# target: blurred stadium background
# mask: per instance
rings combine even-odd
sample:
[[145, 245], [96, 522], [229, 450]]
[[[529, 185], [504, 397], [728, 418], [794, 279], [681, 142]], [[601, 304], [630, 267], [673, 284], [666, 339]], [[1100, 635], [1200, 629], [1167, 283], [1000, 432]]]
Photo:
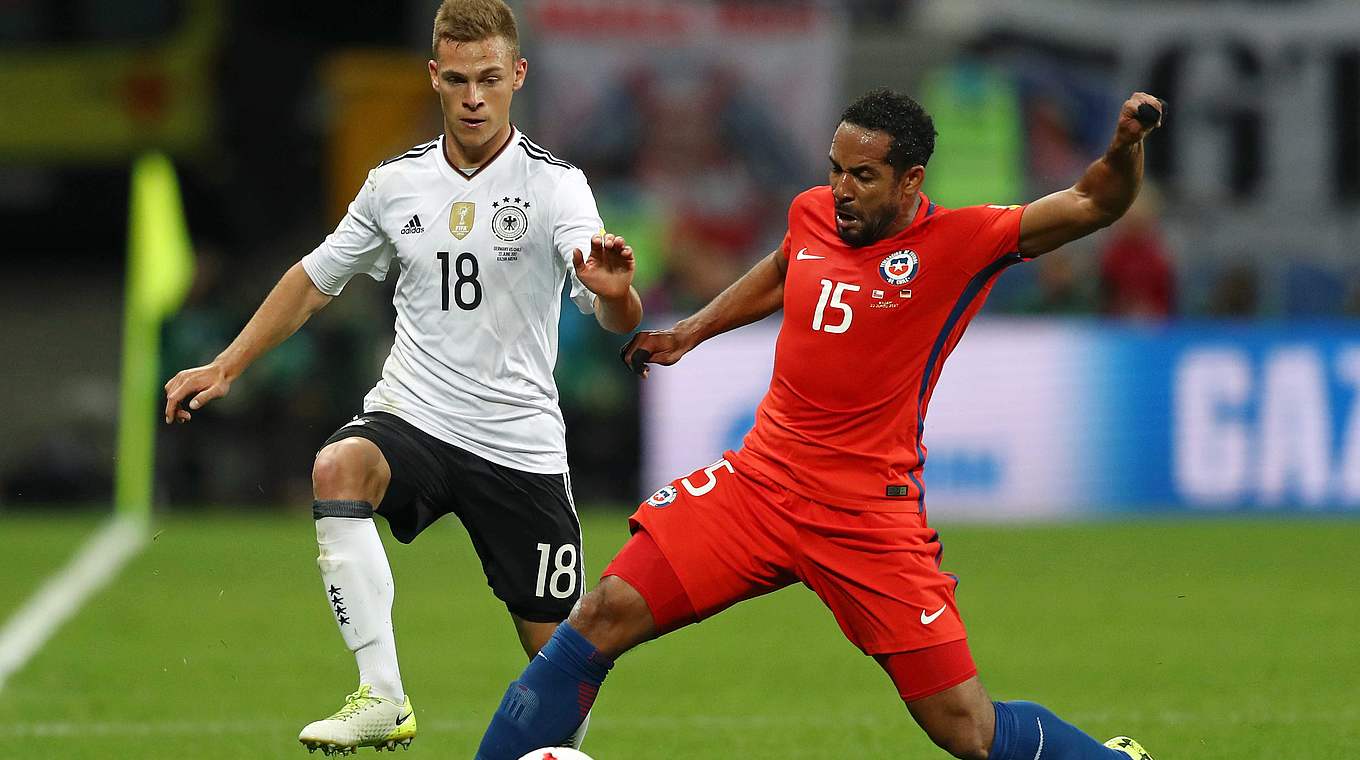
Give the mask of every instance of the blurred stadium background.
[[[1360, 742], [1360, 561], [1360, 77], [1360, 6], [1346, 0], [969, 0], [717, 1], [514, 0], [531, 69], [513, 120], [536, 140], [587, 171], [607, 225], [635, 244], [648, 324], [663, 325], [701, 305], [780, 241], [788, 199], [823, 178], [824, 153], [841, 106], [873, 85], [913, 92], [933, 112], [941, 136], [925, 188], [942, 205], [1022, 202], [1071, 184], [1107, 142], [1115, 109], [1136, 88], [1169, 100], [1169, 121], [1149, 141], [1148, 184], [1137, 207], [1115, 227], [1006, 274], [948, 366], [932, 404], [927, 481], [985, 680], [1000, 696], [1037, 698], [1097, 731], [1137, 734], [1159, 758], [1314, 758], [1349, 755]], [[390, 285], [361, 279], [190, 425], [157, 431], [152, 536], [119, 571], [109, 548], [86, 573], [111, 581], [29, 656], [14, 647], [14, 619], [113, 511], [131, 162], [148, 149], [167, 152], [177, 169], [196, 267], [186, 302], [162, 329], [159, 379], [212, 358], [240, 328], [276, 278], [331, 229], [371, 165], [439, 132], [439, 111], [424, 79], [434, 1], [312, 5], [244, 0], [5, 0], [0, 10], [0, 219], [7, 236], [0, 290], [0, 552], [0, 732], [33, 757], [292, 757], [297, 727], [334, 707], [352, 681], [351, 664], [317, 596], [308, 471], [315, 447], [358, 407], [391, 343]], [[601, 757], [934, 757], [874, 667], [851, 651], [810, 595], [788, 590], [629, 656], [603, 695], [588, 748]], [[625, 539], [624, 511], [662, 484], [738, 445], [767, 382], [776, 324], [759, 324], [712, 342], [641, 386], [617, 364], [618, 339], [564, 308], [558, 375], [577, 500], [587, 506], [587, 555], [595, 572]], [[428, 756], [468, 756], [502, 688], [519, 668], [515, 645], [458, 525], [443, 525], [410, 548], [395, 547], [398, 634]]]

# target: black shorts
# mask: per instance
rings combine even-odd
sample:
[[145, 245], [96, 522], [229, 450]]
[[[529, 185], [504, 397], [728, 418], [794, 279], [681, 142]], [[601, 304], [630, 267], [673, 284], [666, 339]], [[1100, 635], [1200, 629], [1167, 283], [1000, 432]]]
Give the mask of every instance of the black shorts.
[[363, 437], [379, 447], [391, 470], [391, 481], [377, 512], [387, 520], [395, 539], [409, 544], [420, 532], [446, 514], [455, 513], [466, 528], [482, 564], [489, 586], [513, 614], [532, 622], [557, 622], [565, 619], [582, 592], [584, 574], [581, 549], [581, 531], [570, 493], [569, 475], [529, 473], [494, 463], [428, 435], [395, 415], [377, 412], [359, 415], [328, 438], [325, 445], [350, 437]]

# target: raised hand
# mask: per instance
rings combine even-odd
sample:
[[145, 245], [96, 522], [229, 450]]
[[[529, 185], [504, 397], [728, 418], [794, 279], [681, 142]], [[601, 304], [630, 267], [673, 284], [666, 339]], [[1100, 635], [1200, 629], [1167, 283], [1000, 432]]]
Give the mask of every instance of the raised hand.
[[189, 399], [188, 408], [196, 411], [210, 401], [226, 395], [230, 388], [231, 383], [223, 369], [215, 364], [210, 364], [185, 370], [178, 373], [165, 385], [166, 401], [164, 418], [167, 425], [173, 422], [186, 423], [192, 418], [191, 412], [179, 407], [185, 399]]
[[[1122, 105], [1115, 140], [1117, 146], [1129, 145], [1141, 141], [1152, 131], [1161, 125], [1165, 117], [1166, 103], [1148, 93], [1136, 92]], [[1145, 108], [1140, 115], [1140, 107], [1150, 108], [1156, 112], [1156, 120], [1146, 118], [1149, 114]]]
[[574, 265], [577, 276], [585, 286], [599, 297], [608, 300], [618, 299], [629, 295], [635, 269], [633, 249], [627, 245], [623, 237], [606, 232], [592, 237], [590, 254], [587, 259], [578, 248], [573, 253]]

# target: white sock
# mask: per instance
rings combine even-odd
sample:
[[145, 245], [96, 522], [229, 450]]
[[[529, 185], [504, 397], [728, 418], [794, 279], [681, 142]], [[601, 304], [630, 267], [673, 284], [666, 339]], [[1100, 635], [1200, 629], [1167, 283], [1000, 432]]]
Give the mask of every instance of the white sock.
[[567, 746], [574, 749], [580, 749], [589, 726], [590, 720], [590, 713], [588, 712], [585, 718], [580, 725], [568, 740]]
[[[371, 685], [371, 694], [402, 703], [405, 697], [398, 664], [391, 614], [394, 600], [394, 584], [389, 563], [372, 518], [320, 516], [315, 521], [319, 552], [318, 561], [328, 602], [346, 644], [355, 655], [359, 670], [360, 683]], [[316, 511], [329, 504], [355, 505], [360, 502], [317, 502]]]

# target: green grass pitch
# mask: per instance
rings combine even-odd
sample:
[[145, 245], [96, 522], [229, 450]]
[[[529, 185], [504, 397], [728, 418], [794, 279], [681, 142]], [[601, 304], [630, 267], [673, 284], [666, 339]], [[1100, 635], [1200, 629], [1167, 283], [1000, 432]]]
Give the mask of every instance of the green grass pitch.
[[[1123, 732], [1138, 737], [1159, 760], [1309, 759], [1353, 756], [1360, 742], [1360, 520], [1153, 520], [1134, 523], [985, 527], [944, 525], [945, 568], [962, 576], [959, 596], [984, 682], [995, 697], [1039, 700], [1101, 739]], [[15, 756], [51, 758], [303, 758], [295, 733], [304, 723], [332, 712], [354, 685], [353, 662], [336, 631], [320, 590], [310, 515], [298, 511], [278, 516], [184, 515], [158, 521], [158, 538], [0, 691], [0, 733]], [[623, 657], [600, 695], [586, 749], [599, 760], [639, 758], [943, 758], [911, 722], [886, 677], [848, 644], [810, 591], [798, 586], [749, 603]], [[421, 727], [410, 758], [469, 758], [500, 695], [523, 664], [506, 612], [490, 595], [462, 528], [448, 519], [407, 547], [388, 542], [398, 589], [395, 616], [405, 681]], [[0, 621], [70, 555], [96, 523], [95, 517], [54, 519], [0, 516]], [[588, 570], [594, 576], [626, 537], [622, 513], [591, 512], [585, 518]]]

